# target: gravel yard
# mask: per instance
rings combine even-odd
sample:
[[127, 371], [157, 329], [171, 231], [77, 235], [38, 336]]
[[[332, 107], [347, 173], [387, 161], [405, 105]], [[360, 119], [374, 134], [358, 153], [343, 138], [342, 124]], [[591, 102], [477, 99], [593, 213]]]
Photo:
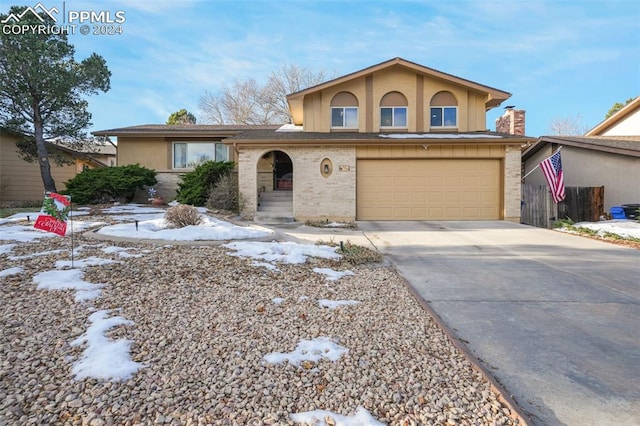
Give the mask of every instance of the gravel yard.
[[[0, 424], [73, 424], [82, 425], [137, 424], [294, 425], [291, 414], [322, 410], [352, 417], [361, 406], [380, 422], [392, 425], [454, 425], [517, 424], [485, 379], [476, 371], [413, 297], [393, 269], [378, 265], [352, 266], [338, 260], [310, 258], [303, 264], [277, 263], [277, 271], [256, 265], [253, 259], [228, 255], [235, 250], [221, 246], [157, 245], [99, 241], [76, 233], [76, 262], [88, 258], [112, 259], [117, 262], [83, 267], [85, 282], [104, 284], [100, 297], [79, 303], [73, 290], [37, 290], [34, 275], [56, 269], [55, 261], [70, 260], [69, 238], [46, 238], [30, 242], [2, 241], [2, 228], [0, 224], [0, 245], [15, 244], [10, 250], [0, 251], [0, 271], [21, 267], [21, 272], [0, 276]], [[86, 349], [86, 343], [71, 345], [88, 330], [90, 314], [104, 309], [107, 317], [119, 316], [131, 323], [111, 327], [105, 335], [114, 340], [129, 339], [131, 360], [143, 366], [127, 380], [75, 378], [72, 370]], [[329, 352], [314, 353], [319, 359], [298, 362], [268, 363], [266, 354], [294, 351], [301, 341], [319, 338], [347, 350], [334, 361], [321, 356]], [[314, 271], [314, 267], [353, 272], [334, 281]], [[342, 306], [328, 301], [345, 301]]]

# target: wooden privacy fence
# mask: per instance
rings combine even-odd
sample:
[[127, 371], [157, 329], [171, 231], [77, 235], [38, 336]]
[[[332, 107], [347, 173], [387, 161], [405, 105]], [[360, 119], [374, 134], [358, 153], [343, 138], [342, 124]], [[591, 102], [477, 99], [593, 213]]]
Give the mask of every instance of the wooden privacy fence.
[[566, 198], [557, 205], [553, 203], [548, 186], [522, 185], [521, 219], [521, 223], [544, 228], [550, 228], [555, 220], [569, 218], [575, 222], [586, 221], [598, 221], [601, 215], [605, 213], [604, 208], [604, 186], [598, 187], [565, 187]]

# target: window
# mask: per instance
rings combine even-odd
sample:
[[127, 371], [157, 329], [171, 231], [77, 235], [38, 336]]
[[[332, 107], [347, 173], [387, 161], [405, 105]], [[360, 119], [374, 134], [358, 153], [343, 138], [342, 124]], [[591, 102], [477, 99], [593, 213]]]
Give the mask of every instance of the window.
[[331, 128], [350, 129], [358, 129], [358, 108], [359, 104], [356, 96], [349, 92], [339, 92], [331, 99]]
[[381, 127], [407, 127], [407, 107], [381, 107]]
[[408, 103], [406, 98], [401, 92], [389, 92], [383, 96], [380, 102], [380, 128], [406, 128], [408, 125]]
[[173, 169], [191, 169], [206, 161], [228, 161], [229, 157], [227, 146], [221, 143], [207, 142], [174, 142], [173, 147]]
[[358, 127], [358, 107], [332, 107], [332, 116], [331, 127], [354, 128]]
[[453, 93], [446, 91], [442, 91], [435, 94], [431, 100], [430, 105], [430, 127], [440, 127], [457, 128], [457, 107], [458, 103]]
[[457, 107], [453, 106], [454, 107], [431, 107], [431, 118], [430, 123], [431, 127], [457, 127]]

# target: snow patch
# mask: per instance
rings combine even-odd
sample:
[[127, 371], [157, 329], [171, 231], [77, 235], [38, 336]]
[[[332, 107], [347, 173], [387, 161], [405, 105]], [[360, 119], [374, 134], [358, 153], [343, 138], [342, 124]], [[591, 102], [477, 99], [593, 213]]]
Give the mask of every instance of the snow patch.
[[33, 277], [33, 281], [37, 286], [36, 288], [40, 290], [77, 290], [75, 300], [81, 302], [93, 299], [100, 295], [100, 289], [105, 286], [102, 284], [95, 284], [82, 280], [84, 272], [78, 269], [69, 269], [67, 270], [54, 270], [42, 272], [37, 274]]
[[71, 346], [79, 346], [86, 342], [87, 346], [79, 360], [74, 364], [72, 371], [76, 379], [93, 378], [107, 380], [112, 379], [117, 381], [128, 379], [145, 365], [133, 361], [130, 356], [130, 348], [132, 341], [124, 339], [114, 341], [103, 334], [111, 328], [122, 325], [133, 325], [133, 322], [118, 316], [107, 318], [108, 310], [99, 310], [89, 316], [90, 325], [85, 333], [70, 343]]
[[327, 280], [332, 281], [336, 281], [345, 276], [354, 275], [353, 271], [348, 270], [344, 271], [338, 271], [328, 268], [313, 268], [313, 272], [320, 274], [325, 275]]
[[312, 340], [301, 340], [297, 345], [294, 351], [285, 353], [275, 352], [265, 355], [264, 360], [271, 364], [280, 364], [286, 361], [293, 365], [297, 366], [304, 361], [310, 361], [316, 363], [323, 358], [333, 361], [336, 361], [349, 350], [337, 344], [327, 337], [318, 337]]
[[22, 274], [24, 272], [24, 268], [20, 267], [11, 267], [13, 268], [3, 269], [5, 270], [0, 270], [0, 278], [5, 277]]
[[264, 260], [268, 262], [278, 262], [290, 264], [298, 264], [305, 263], [308, 257], [317, 257], [331, 259], [337, 259], [342, 256], [335, 252], [336, 248], [323, 245], [305, 244], [301, 244], [293, 242], [232, 242], [223, 246], [237, 251], [226, 253], [232, 256], [247, 257], [260, 260]]
[[[338, 426], [384, 426], [385, 424], [378, 421], [364, 408], [359, 406], [353, 416], [346, 416], [323, 410], [316, 410], [299, 413], [293, 413], [289, 415], [290, 420], [296, 423], [302, 423], [314, 426], [327, 426], [331, 424]], [[328, 418], [334, 421], [333, 423], [329, 423], [325, 420]]]
[[318, 302], [319, 306], [325, 308], [331, 309], [335, 309], [341, 306], [351, 306], [356, 305], [361, 303], [360, 301], [354, 300], [337, 300], [320, 299]]

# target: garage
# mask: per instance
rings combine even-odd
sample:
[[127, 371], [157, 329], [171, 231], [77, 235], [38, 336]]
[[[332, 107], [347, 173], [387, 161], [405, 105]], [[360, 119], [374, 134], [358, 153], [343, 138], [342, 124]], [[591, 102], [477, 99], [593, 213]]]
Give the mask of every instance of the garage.
[[357, 161], [356, 176], [357, 220], [501, 220], [501, 159], [367, 159]]

